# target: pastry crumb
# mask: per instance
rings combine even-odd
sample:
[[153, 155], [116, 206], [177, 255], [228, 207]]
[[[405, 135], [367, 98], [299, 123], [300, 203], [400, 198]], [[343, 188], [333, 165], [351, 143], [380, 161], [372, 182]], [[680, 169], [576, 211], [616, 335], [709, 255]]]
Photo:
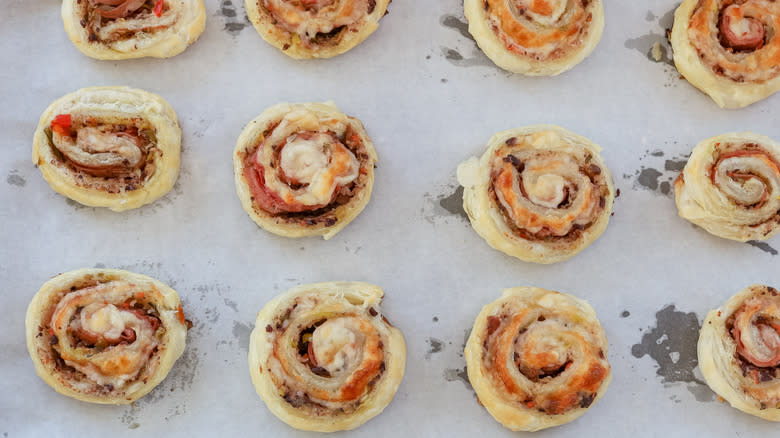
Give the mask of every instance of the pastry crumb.
[[663, 55], [661, 48], [661, 43], [656, 41], [651, 50], [651, 55], [653, 59], [657, 62], [661, 62]]

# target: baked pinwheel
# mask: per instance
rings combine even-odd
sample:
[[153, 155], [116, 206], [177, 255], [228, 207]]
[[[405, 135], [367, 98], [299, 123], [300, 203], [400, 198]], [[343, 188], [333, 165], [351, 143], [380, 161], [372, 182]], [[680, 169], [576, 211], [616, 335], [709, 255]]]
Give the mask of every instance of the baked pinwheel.
[[263, 39], [289, 56], [297, 59], [328, 58], [344, 53], [361, 43], [378, 28], [379, 20], [387, 14], [387, 8], [391, 0], [245, 0], [245, 5], [249, 19]]
[[198, 38], [205, 28], [206, 11], [202, 0], [63, 0], [62, 13], [65, 29], [70, 39], [81, 52], [95, 59], [114, 60], [145, 57], [167, 58], [179, 54]]
[[464, 188], [464, 207], [476, 232], [493, 248], [526, 261], [540, 263], [554, 263], [568, 259], [581, 251], [600, 236], [608, 224], [615, 193], [611, 175], [599, 154], [601, 148], [585, 138], [553, 125], [537, 125], [498, 133], [490, 140], [487, 150], [481, 158], [472, 157], [458, 167], [458, 181]]
[[588, 303], [570, 295], [532, 287], [518, 287], [504, 290], [501, 298], [485, 306], [478, 316], [466, 345], [465, 354], [469, 379], [481, 403], [496, 420], [509, 429], [516, 431], [534, 431], [567, 423], [583, 415], [591, 405], [603, 396], [611, 380], [611, 368], [606, 358], [608, 347], [607, 339], [594, 311]]
[[780, 145], [767, 137], [748, 132], [721, 135], [701, 142], [694, 149], [683, 171], [674, 183], [676, 202], [680, 216], [715, 235], [736, 241], [765, 240], [780, 232]]
[[705, 379], [710, 388], [736, 408], [746, 413], [772, 421], [780, 421], [780, 295], [776, 289], [762, 285], [753, 285], [741, 291], [731, 298], [721, 307], [709, 312], [702, 326], [698, 342], [698, 362]]
[[329, 432], [356, 428], [380, 413], [390, 403], [403, 378], [406, 352], [403, 336], [383, 315], [379, 306], [384, 293], [378, 286], [357, 282], [331, 282], [298, 286], [280, 295], [267, 304], [259, 314], [250, 340], [249, 357], [250, 372], [255, 388], [271, 412], [290, 426], [303, 430]]
[[465, 15], [469, 23], [469, 31], [485, 54], [498, 66], [506, 70], [531, 76], [554, 76], [569, 70], [586, 58], [595, 48], [602, 36], [604, 25], [604, 12], [601, 0], [464, 0]]
[[59, 393], [87, 402], [106, 404], [128, 404], [148, 393], [164, 379], [185, 348], [187, 325], [177, 293], [167, 286], [149, 277], [121, 270], [105, 269], [82, 269], [59, 275], [46, 282], [33, 298], [26, 313], [26, 335], [28, 349], [39, 376]]
[[780, 89], [780, 4], [773, 0], [684, 0], [676, 12], [671, 38], [675, 64], [682, 75], [693, 85], [707, 94], [722, 108], [740, 108], [762, 100]]
[[123, 211], [151, 203], [171, 190], [178, 176], [180, 161], [181, 132], [174, 109], [159, 96], [141, 90], [124, 87], [93, 87], [79, 90], [55, 101], [43, 113], [34, 136], [32, 158], [51, 187], [60, 194], [87, 206], [107, 207], [115, 211]]
[[239, 138], [234, 153], [234, 169], [238, 195], [245, 210], [259, 226], [272, 233], [287, 237], [323, 236], [326, 240], [340, 231], [364, 209], [370, 198], [374, 180], [374, 168], [377, 158], [373, 145], [359, 120], [345, 115], [330, 103], [280, 104], [268, 109], [246, 126]]

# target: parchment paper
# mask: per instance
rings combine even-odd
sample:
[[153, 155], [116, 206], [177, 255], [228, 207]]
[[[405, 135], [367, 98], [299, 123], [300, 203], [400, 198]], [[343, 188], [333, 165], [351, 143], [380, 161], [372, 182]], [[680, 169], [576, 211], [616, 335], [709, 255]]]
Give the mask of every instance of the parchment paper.
[[[597, 311], [609, 339], [614, 379], [605, 397], [574, 423], [535, 434], [539, 437], [623, 436], [776, 436], [779, 426], [742, 413], [717, 400], [697, 372], [695, 350], [698, 325], [706, 312], [753, 282], [779, 286], [777, 240], [756, 247], [715, 238], [678, 217], [668, 188], [695, 143], [720, 133], [747, 129], [780, 139], [780, 128], [772, 114], [780, 95], [738, 111], [724, 111], [682, 79], [668, 61], [670, 54], [664, 35], [677, 0], [605, 1], [607, 28], [597, 50], [574, 70], [555, 78], [529, 78], [508, 74], [493, 66], [468, 37], [460, 0], [394, 0], [378, 31], [356, 49], [332, 60], [294, 61], [264, 42], [245, 19], [241, 0], [207, 0], [208, 18], [205, 34], [183, 54], [167, 60], [95, 61], [77, 52], [63, 32], [59, 1], [4, 0], [0, 22], [2, 121], [0, 172], [0, 270], [3, 319], [0, 335], [0, 435], [4, 437], [41, 436], [245, 436], [298, 437], [315, 435], [293, 430], [270, 414], [251, 385], [247, 364], [248, 337], [257, 312], [272, 297], [297, 284], [344, 279], [374, 282], [386, 288], [385, 313], [405, 333], [408, 349], [406, 377], [386, 412], [346, 436], [513, 436], [478, 405], [464, 375], [463, 342], [481, 307], [499, 296], [502, 287], [532, 285], [572, 293], [588, 300]], [[91, 406], [59, 395], [37, 377], [25, 347], [24, 314], [31, 297], [48, 278], [60, 272], [90, 266], [120, 267], [155, 277], [177, 289], [193, 326], [185, 354], [159, 388], [130, 407]], [[546, 266], [523, 263], [487, 247], [459, 212], [455, 170], [458, 163], [482, 151], [494, 132], [536, 123], [555, 123], [597, 141], [621, 191], [610, 226], [597, 242], [569, 262]], [[242, 127], [269, 106], [278, 103], [330, 100], [363, 121], [381, 156], [372, 201], [358, 219], [330, 241], [281, 239], [259, 229], [243, 211], [235, 194], [231, 153]], [[54, 99], [84, 86], [127, 85], [159, 93], [176, 108], [184, 132], [181, 175], [174, 191], [152, 205], [122, 214], [80, 206], [52, 192], [30, 160], [32, 136], [40, 114]], [[647, 57], [655, 41], [663, 42], [664, 59], [657, 63]]]

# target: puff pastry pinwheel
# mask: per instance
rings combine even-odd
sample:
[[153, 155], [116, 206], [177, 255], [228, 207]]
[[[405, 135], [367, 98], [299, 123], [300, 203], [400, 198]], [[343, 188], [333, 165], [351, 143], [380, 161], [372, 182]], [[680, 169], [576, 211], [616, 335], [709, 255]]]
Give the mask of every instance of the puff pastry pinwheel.
[[202, 0], [62, 0], [62, 16], [66, 32], [73, 43], [83, 53], [95, 59], [114, 60], [145, 57], [167, 58], [179, 54], [198, 38], [205, 28], [206, 9]]
[[151, 203], [171, 190], [179, 176], [181, 133], [174, 109], [159, 96], [141, 90], [124, 87], [93, 87], [79, 90], [55, 101], [43, 113], [34, 136], [32, 158], [51, 187], [60, 194], [87, 206], [107, 207], [115, 211], [123, 211]]
[[289, 56], [297, 59], [328, 58], [344, 53], [361, 43], [378, 28], [379, 20], [387, 14], [387, 9], [391, 0], [245, 0], [245, 5], [249, 19], [263, 39]]
[[601, 0], [464, 0], [465, 15], [469, 23], [469, 31], [485, 54], [498, 66], [506, 70], [531, 76], [554, 76], [569, 70], [586, 58], [595, 48], [602, 36], [604, 25], [604, 12]]
[[458, 181], [464, 188], [464, 207], [476, 232], [485, 239], [490, 246], [507, 254], [529, 262], [552, 263], [563, 261], [575, 255], [599, 237], [607, 226], [614, 198], [614, 188], [611, 175], [599, 154], [601, 148], [587, 139], [559, 127], [548, 125], [538, 125], [498, 133], [490, 140], [487, 150], [480, 159], [473, 157], [460, 165], [457, 173]]
[[698, 364], [709, 387], [730, 403], [733, 407], [749, 414], [773, 421], [780, 421], [780, 295], [776, 289], [762, 285], [753, 285], [741, 291], [732, 297], [721, 307], [709, 312], [702, 326], [698, 342]]
[[606, 357], [608, 346], [607, 340], [594, 311], [588, 303], [570, 295], [532, 287], [518, 287], [504, 290], [500, 298], [484, 307], [477, 318], [465, 348], [468, 376], [480, 402], [497, 421], [513, 431], [534, 431], [570, 422], [584, 414], [592, 404], [603, 396], [611, 380], [611, 369]]
[[740, 241], [765, 240], [780, 232], [780, 145], [767, 137], [748, 132], [721, 135], [704, 141], [695, 147], [683, 171], [674, 183], [676, 202], [680, 216], [701, 227], [710, 233], [725, 238]]
[[671, 38], [675, 64], [682, 75], [693, 85], [707, 94], [722, 108], [741, 108], [766, 98], [780, 89], [780, 4], [773, 0], [684, 0], [676, 12]]
[[292, 427], [303, 430], [330, 432], [356, 428], [380, 413], [391, 401], [404, 375], [406, 350], [402, 333], [388, 322], [379, 307], [384, 292], [378, 286], [357, 282], [330, 282], [298, 286], [276, 297], [261, 310], [250, 339], [249, 363], [252, 380], [258, 393], [272, 413]]
[[378, 157], [361, 121], [345, 115], [330, 103], [280, 104], [268, 109], [246, 126], [239, 138], [234, 153], [234, 169], [238, 195], [245, 210], [259, 226], [272, 233], [287, 237], [323, 236], [326, 240], [340, 231], [364, 209], [370, 199], [374, 178], [374, 166]]
[[81, 269], [59, 275], [46, 282], [31, 301], [26, 314], [26, 331], [27, 345], [38, 375], [59, 393], [87, 402], [106, 404], [128, 404], [148, 393], [164, 379], [185, 348], [187, 325], [177, 293], [157, 280], [127, 271], [108, 269]]

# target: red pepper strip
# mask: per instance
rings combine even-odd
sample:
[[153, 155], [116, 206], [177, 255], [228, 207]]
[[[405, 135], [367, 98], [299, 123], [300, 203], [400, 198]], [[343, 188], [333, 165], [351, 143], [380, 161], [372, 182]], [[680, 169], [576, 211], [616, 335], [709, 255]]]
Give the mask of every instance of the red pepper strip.
[[163, 9], [163, 4], [164, 0], [157, 0], [157, 1], [154, 6], [153, 11], [157, 17], [161, 17]]
[[72, 123], [72, 116], [69, 114], [62, 114], [54, 117], [51, 123], [52, 130], [61, 135], [70, 135], [70, 130]]

